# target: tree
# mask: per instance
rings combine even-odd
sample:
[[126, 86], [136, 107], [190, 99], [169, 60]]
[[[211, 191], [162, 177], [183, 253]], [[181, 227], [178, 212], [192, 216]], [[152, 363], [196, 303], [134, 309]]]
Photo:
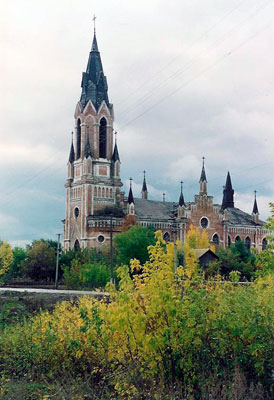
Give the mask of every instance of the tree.
[[13, 255], [11, 246], [9, 245], [7, 241], [3, 241], [5, 242], [1, 242], [0, 249], [0, 276], [5, 274], [9, 269], [13, 261]]
[[154, 232], [153, 229], [148, 228], [140, 226], [132, 226], [130, 229], [115, 236], [114, 241], [116, 245], [118, 254], [118, 262], [121, 264], [129, 264], [131, 259], [137, 258], [142, 264], [146, 262], [149, 258], [147, 247], [155, 244]]
[[23, 261], [22, 265], [25, 272], [27, 276], [36, 281], [40, 280], [54, 280], [55, 274], [56, 259], [55, 248], [51, 244], [44, 240], [34, 240], [31, 245], [27, 245], [27, 258]]
[[14, 247], [12, 251], [13, 253], [13, 261], [6, 275], [6, 279], [10, 279], [19, 277], [23, 277], [24, 271], [22, 267], [22, 262], [26, 259], [27, 255], [27, 253], [26, 249], [19, 247]]

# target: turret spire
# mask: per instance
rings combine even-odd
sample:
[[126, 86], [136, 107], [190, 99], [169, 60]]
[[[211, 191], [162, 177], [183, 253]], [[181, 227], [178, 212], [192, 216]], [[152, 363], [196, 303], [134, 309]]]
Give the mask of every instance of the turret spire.
[[128, 203], [129, 205], [133, 203], [134, 205], [134, 201], [132, 189], [132, 178], [130, 178], [130, 186], [128, 198]]
[[74, 162], [75, 158], [75, 154], [73, 142], [73, 131], [72, 133], [72, 139], [70, 151], [69, 158], [69, 163], [73, 164], [72, 163]]
[[206, 176], [204, 163], [205, 157], [202, 157], [203, 161], [201, 174], [199, 182], [200, 184], [200, 195], [207, 194], [207, 181]]
[[115, 143], [113, 152], [112, 157], [112, 161], [115, 163], [117, 161], [121, 162], [120, 161], [118, 149], [117, 142], [117, 133], [116, 131], [114, 132], [115, 136]]
[[183, 181], [181, 181], [181, 191], [179, 199], [179, 205], [180, 207], [185, 206], [184, 198], [183, 193]]
[[223, 189], [223, 192], [222, 209], [223, 210], [227, 208], [234, 208], [234, 191], [232, 187], [231, 179], [229, 171], [228, 170], [226, 181], [226, 183]]
[[103, 71], [103, 68], [100, 55], [98, 48], [96, 36], [95, 25], [95, 21], [96, 17], [94, 17], [94, 34], [93, 38], [92, 47], [89, 56], [86, 72], [83, 73], [81, 86], [82, 90], [80, 101], [83, 108], [84, 108], [90, 99], [97, 111], [104, 100], [109, 108], [108, 90], [107, 81]]
[[148, 196], [148, 192], [146, 182], [146, 171], [143, 171], [144, 176], [143, 180], [142, 193], [141, 191], [142, 197], [142, 199], [146, 199], [147, 201]]
[[255, 214], [259, 214], [258, 209], [257, 203], [256, 196], [257, 191], [255, 189], [254, 193], [255, 195], [253, 209], [252, 213]]

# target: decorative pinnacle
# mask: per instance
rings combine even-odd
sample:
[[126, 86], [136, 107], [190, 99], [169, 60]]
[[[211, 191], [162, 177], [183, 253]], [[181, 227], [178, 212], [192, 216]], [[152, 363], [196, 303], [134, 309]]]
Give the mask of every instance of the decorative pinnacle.
[[96, 32], [96, 18], [98, 18], [94, 15], [96, 14], [94, 14], [93, 18], [92, 18], [94, 26], [94, 35]]
[[181, 182], [181, 194], [183, 190], [183, 183], [185, 182], [181, 181], [180, 184]]
[[254, 189], [255, 198], [256, 200], [256, 195], [257, 191], [255, 190]]
[[72, 138], [72, 143], [73, 141], [73, 131], [71, 132]]
[[144, 180], [145, 178], [146, 171], [144, 170], [143, 172], [144, 176]]
[[133, 180], [130, 176], [130, 189], [132, 186], [132, 180]]
[[205, 157], [203, 156], [202, 158], [203, 162], [203, 166], [204, 168], [204, 163]]
[[115, 138], [115, 144], [117, 144], [117, 131], [114, 132]]

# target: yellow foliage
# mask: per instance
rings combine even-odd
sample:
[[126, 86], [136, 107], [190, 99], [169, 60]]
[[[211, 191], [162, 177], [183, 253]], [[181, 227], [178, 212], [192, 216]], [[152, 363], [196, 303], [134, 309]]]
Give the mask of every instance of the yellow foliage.
[[6, 273], [9, 269], [13, 261], [13, 254], [11, 246], [9, 245], [7, 241], [5, 241], [1, 244], [0, 249], [0, 276]]

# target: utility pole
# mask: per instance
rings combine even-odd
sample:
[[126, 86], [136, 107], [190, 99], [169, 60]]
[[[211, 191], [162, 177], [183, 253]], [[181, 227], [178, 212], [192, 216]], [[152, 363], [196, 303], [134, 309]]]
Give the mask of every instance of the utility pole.
[[58, 240], [57, 238], [57, 249], [56, 262], [56, 266], [55, 283], [55, 289], [59, 288], [58, 287], [58, 280], [59, 264], [59, 250], [60, 238], [61, 234], [58, 233], [57, 236]]
[[110, 267], [111, 277], [110, 282], [114, 284], [113, 268], [113, 217], [111, 214], [110, 219]]

